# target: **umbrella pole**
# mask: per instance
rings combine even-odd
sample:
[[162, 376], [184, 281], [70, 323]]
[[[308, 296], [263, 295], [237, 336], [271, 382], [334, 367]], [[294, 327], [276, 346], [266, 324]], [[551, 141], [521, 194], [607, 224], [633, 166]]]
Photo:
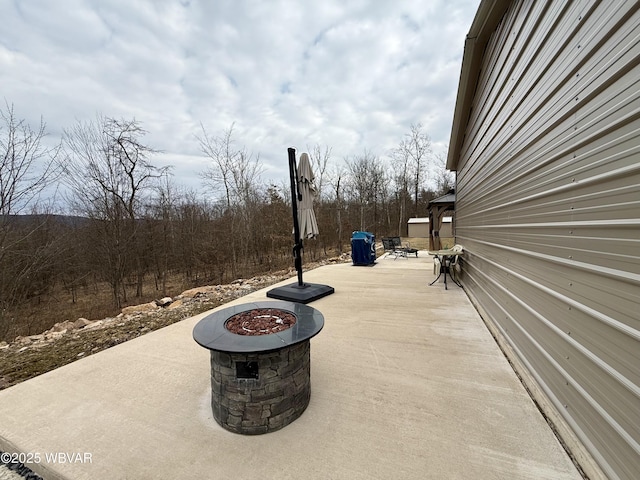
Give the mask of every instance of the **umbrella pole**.
[[288, 301], [297, 302], [305, 304], [331, 294], [335, 291], [333, 287], [327, 285], [310, 283], [304, 284], [302, 278], [302, 258], [301, 254], [303, 247], [303, 243], [300, 234], [300, 227], [298, 217], [298, 201], [303, 199], [300, 192], [294, 148], [288, 148], [288, 154], [291, 188], [291, 192], [294, 232], [295, 243], [293, 249], [294, 261], [298, 276], [298, 283], [273, 288], [266, 293], [267, 297]]
[[298, 283], [299, 288], [303, 286], [302, 273], [302, 257], [301, 257], [303, 246], [302, 240], [300, 237], [300, 229], [298, 220], [297, 203], [300, 198], [300, 194], [298, 185], [295, 152], [295, 148], [288, 148], [288, 155], [290, 176], [291, 188], [292, 207], [294, 230], [294, 241], [295, 241], [293, 249], [294, 265], [297, 271]]

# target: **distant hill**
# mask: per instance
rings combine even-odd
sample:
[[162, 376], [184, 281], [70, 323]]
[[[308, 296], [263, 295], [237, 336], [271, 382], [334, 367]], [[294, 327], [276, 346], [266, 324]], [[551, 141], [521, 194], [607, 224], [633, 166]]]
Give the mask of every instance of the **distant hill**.
[[28, 214], [24, 215], [0, 215], [0, 221], [3, 223], [10, 223], [15, 225], [24, 226], [39, 224], [48, 221], [52, 221], [68, 227], [76, 227], [81, 226], [87, 223], [89, 219], [85, 217], [68, 215], [46, 214]]

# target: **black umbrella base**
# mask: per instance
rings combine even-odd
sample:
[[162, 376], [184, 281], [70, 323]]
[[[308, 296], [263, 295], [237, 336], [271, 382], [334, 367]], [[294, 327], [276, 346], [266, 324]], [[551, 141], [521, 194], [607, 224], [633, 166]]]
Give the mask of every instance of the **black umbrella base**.
[[300, 286], [297, 282], [292, 284], [272, 289], [267, 292], [267, 297], [282, 300], [296, 302], [306, 304], [331, 294], [335, 292], [334, 288], [327, 285], [320, 284], [304, 283]]

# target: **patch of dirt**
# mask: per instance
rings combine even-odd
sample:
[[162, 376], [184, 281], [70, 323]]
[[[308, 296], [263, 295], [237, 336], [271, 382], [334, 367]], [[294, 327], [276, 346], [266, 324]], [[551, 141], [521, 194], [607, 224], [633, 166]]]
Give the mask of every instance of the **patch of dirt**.
[[[93, 321], [79, 319], [75, 322], [64, 322], [41, 334], [27, 337], [17, 337], [12, 343], [0, 342], [0, 390], [11, 386], [98, 352], [214, 308], [252, 292], [295, 276], [295, 270], [291, 269], [246, 280], [240, 279], [226, 285], [205, 286], [188, 290], [174, 298], [163, 299], [136, 307], [129, 307], [116, 317]], [[343, 255], [304, 266], [306, 271], [326, 264], [351, 262], [350, 254]]]

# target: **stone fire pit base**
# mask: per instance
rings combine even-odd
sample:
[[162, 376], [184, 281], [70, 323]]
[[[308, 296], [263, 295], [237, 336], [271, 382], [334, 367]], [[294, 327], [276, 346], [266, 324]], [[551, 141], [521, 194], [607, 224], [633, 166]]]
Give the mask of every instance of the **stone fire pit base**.
[[231, 353], [211, 350], [212, 413], [215, 419], [222, 427], [235, 433], [248, 434], [261, 434], [277, 430], [287, 425], [299, 417], [310, 403], [310, 340], [270, 352], [248, 353]]
[[300, 303], [276, 301], [260, 301], [236, 305], [212, 312], [197, 323], [193, 331], [193, 338], [200, 345], [210, 351], [211, 376], [211, 404], [214, 418], [224, 428], [236, 433], [252, 435], [267, 433], [281, 429], [298, 418], [308, 406], [310, 398], [310, 339], [319, 333], [324, 325], [324, 317], [318, 310]]

